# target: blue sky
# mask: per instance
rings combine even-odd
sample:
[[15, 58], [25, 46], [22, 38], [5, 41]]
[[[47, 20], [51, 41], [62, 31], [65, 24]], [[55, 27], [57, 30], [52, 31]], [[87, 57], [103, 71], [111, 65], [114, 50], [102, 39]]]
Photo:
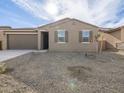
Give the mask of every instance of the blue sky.
[[124, 25], [124, 0], [0, 0], [0, 25], [3, 26], [21, 27], [34, 27], [52, 22], [60, 19], [68, 17], [72, 18], [76, 18], [83, 21], [99, 26], [104, 27], [116, 27]]
[[21, 8], [16, 4], [10, 0], [0, 0], [0, 25], [3, 26], [8, 25], [6, 26], [19, 27], [34, 27], [44, 24], [48, 23], [49, 22], [45, 20], [34, 16], [30, 13]]

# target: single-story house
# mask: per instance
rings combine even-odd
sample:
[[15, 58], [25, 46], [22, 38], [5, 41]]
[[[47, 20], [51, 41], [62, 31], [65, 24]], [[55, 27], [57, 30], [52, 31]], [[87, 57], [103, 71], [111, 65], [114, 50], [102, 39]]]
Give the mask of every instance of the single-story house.
[[101, 46], [101, 44], [98, 44], [97, 44], [96, 40], [96, 36], [100, 33], [104, 34], [104, 37], [102, 41], [104, 40], [104, 42], [102, 45], [102, 48], [107, 49], [122, 49], [123, 44], [124, 40], [124, 27], [120, 27], [115, 29], [104, 29], [96, 26], [76, 19], [70, 18], [66, 18], [61, 20], [48, 24], [34, 28], [13, 28], [4, 26], [0, 27], [0, 37], [2, 37], [0, 40], [0, 49], [6, 50], [7, 49], [32, 49], [41, 50], [46, 49], [50, 51], [74, 51], [78, 52], [83, 51], [87, 52], [90, 51], [98, 51], [99, 49], [99, 45]]
[[40, 50], [47, 49], [50, 51], [78, 51], [95, 51], [98, 49], [97, 45], [95, 41], [95, 37], [97, 34], [100, 28], [94, 25], [89, 24], [76, 19], [66, 18], [61, 20], [60, 20], [46, 25], [40, 26], [36, 28], [19, 28], [3, 27], [5, 28], [0, 30], [3, 32], [2, 47], [2, 49], [36, 49]]

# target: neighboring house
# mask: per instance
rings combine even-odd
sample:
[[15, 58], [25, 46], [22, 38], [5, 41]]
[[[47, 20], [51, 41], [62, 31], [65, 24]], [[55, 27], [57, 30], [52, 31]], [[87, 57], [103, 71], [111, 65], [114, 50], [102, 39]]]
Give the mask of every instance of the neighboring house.
[[20, 28], [14, 29], [10, 27], [6, 28], [5, 26], [5, 28], [1, 30], [1, 31], [5, 32], [3, 33], [2, 48], [5, 49], [39, 49], [37, 50], [47, 49], [50, 51], [78, 51], [76, 52], [85, 51], [94, 51], [98, 50], [97, 44], [95, 38], [99, 30], [99, 27], [83, 22], [76, 19], [66, 18], [61, 20], [60, 20], [56, 22], [42, 26], [35, 28]]
[[101, 33], [102, 31], [104, 38], [104, 39], [106, 42], [106, 49], [117, 50], [124, 50], [124, 27], [122, 27], [124, 26], [113, 29], [103, 30], [105, 29], [100, 30]]
[[[86, 23], [76, 19], [66, 18], [52, 23], [35, 28], [13, 28], [6, 26], [0, 26], [0, 49], [33, 49], [40, 50], [47, 49], [50, 51], [74, 51], [78, 52], [83, 51], [87, 52], [88, 51], [98, 51], [101, 47], [102, 46], [102, 49], [120, 50], [124, 49], [124, 28], [123, 26], [118, 28], [112, 29], [99, 28], [99, 27]], [[104, 38], [99, 38], [99, 44], [96, 43], [96, 36], [98, 36], [98, 33], [101, 33], [103, 37]]]

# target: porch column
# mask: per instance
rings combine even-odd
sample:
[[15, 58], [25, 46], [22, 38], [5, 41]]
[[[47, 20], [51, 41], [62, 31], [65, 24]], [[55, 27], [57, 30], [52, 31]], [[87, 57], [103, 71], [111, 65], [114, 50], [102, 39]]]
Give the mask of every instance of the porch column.
[[38, 50], [41, 50], [41, 31], [38, 30]]
[[2, 48], [3, 50], [7, 50], [7, 44], [8, 46], [7, 41], [7, 35], [4, 31], [2, 34]]

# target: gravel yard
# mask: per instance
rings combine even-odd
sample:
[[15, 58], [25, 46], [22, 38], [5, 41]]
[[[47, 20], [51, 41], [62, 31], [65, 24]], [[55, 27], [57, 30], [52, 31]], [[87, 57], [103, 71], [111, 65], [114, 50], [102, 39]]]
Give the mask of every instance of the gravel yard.
[[7, 65], [9, 69], [8, 75], [12, 76], [19, 81], [24, 83], [39, 93], [124, 93], [124, 56], [123, 56], [108, 52], [106, 52], [100, 55], [90, 54], [89, 53], [87, 57], [85, 57], [83, 53], [55, 53], [49, 52], [51, 53], [32, 53], [26, 54], [22, 56], [6, 61]]
[[0, 75], [0, 93], [38, 93], [33, 90], [28, 86], [22, 82], [19, 82], [12, 77], [13, 76], [5, 75]]

